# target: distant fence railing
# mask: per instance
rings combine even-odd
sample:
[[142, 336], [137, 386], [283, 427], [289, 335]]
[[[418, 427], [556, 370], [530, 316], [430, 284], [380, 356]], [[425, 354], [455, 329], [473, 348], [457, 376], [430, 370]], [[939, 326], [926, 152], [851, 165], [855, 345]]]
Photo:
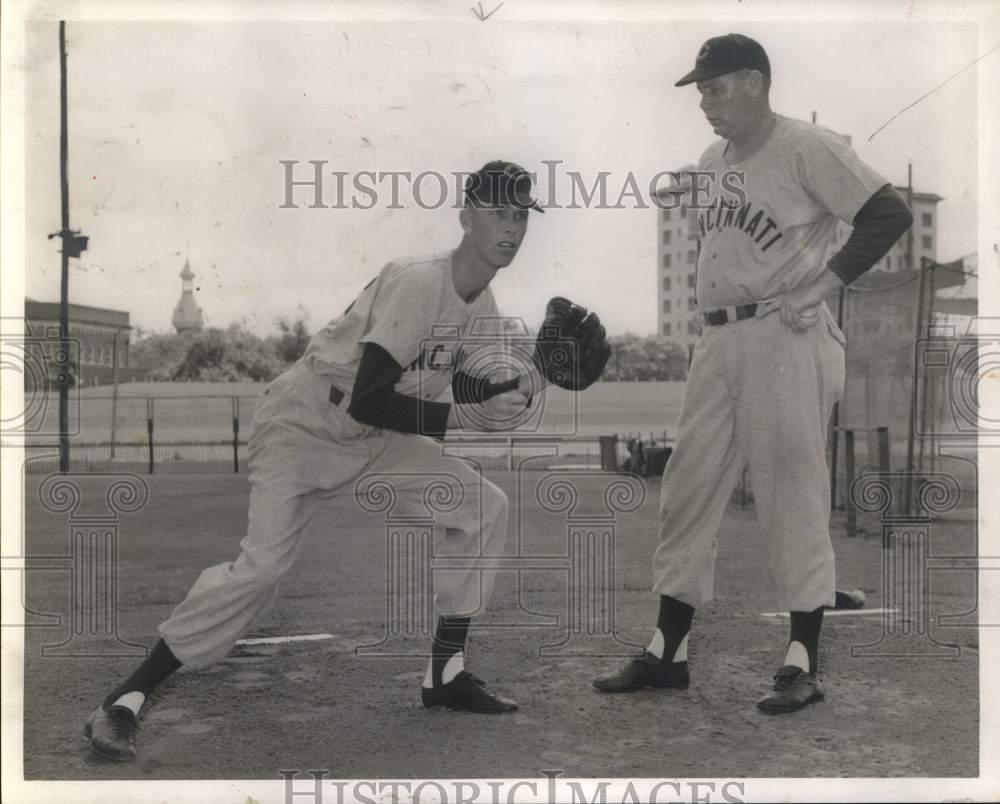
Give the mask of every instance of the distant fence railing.
[[[113, 448], [111, 442], [72, 442], [70, 449], [70, 471], [100, 473], [123, 471], [144, 474], [171, 473], [239, 473], [248, 471], [246, 441], [238, 438], [218, 441], [176, 441], [116, 442]], [[458, 436], [448, 438], [441, 446], [445, 454], [465, 459], [485, 470], [541, 470], [564, 469], [595, 470], [621, 465], [622, 449], [616, 436], [547, 437], [543, 436]], [[26, 471], [30, 473], [50, 473], [59, 471], [58, 443], [54, 442], [25, 444]]]

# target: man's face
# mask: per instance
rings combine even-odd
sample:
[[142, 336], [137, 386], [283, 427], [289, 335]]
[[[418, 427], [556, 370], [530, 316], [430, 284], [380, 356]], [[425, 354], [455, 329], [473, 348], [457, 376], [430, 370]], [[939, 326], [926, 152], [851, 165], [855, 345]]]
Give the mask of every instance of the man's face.
[[471, 205], [466, 208], [468, 225], [467, 234], [475, 250], [487, 263], [495, 268], [507, 267], [514, 258], [518, 251], [525, 234], [528, 222], [528, 210], [508, 205], [498, 206], [477, 206]]
[[740, 132], [752, 118], [753, 100], [749, 92], [746, 79], [748, 71], [744, 70], [697, 82], [696, 86], [701, 95], [700, 107], [717, 135], [727, 139]]

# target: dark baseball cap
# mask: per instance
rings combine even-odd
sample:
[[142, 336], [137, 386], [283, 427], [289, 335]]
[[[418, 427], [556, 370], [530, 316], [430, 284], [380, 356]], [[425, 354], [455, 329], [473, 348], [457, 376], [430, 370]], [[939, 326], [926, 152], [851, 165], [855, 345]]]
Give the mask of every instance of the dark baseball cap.
[[523, 209], [533, 209], [539, 212], [545, 212], [531, 196], [532, 182], [530, 174], [522, 167], [514, 163], [501, 160], [487, 162], [481, 169], [469, 175], [465, 182], [464, 191], [466, 202], [487, 206], [511, 205]]
[[762, 46], [754, 40], [744, 35], [731, 34], [710, 38], [702, 46], [697, 55], [695, 68], [674, 85], [678, 87], [713, 78], [743, 69], [757, 70], [769, 78], [771, 73], [769, 60]]

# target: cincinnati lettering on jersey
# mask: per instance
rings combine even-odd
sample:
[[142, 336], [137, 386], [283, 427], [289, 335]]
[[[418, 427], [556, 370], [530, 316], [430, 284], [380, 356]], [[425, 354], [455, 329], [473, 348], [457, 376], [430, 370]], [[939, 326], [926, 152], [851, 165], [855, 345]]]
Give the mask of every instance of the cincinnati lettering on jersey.
[[761, 250], [765, 252], [782, 238], [783, 234], [775, 221], [762, 210], [753, 211], [753, 202], [729, 203], [717, 199], [699, 214], [698, 221], [700, 236], [703, 240], [709, 232], [729, 227], [741, 230], [761, 246]]
[[419, 371], [426, 368], [432, 371], [454, 372], [454, 349], [446, 347], [444, 344], [438, 343], [431, 349], [424, 348], [418, 357], [406, 367], [406, 371]]

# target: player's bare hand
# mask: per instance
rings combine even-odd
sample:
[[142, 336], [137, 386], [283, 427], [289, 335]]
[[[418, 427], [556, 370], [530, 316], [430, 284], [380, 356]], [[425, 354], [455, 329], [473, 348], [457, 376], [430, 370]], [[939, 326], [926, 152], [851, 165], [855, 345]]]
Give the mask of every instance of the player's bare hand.
[[523, 420], [528, 404], [528, 396], [523, 390], [515, 389], [497, 395], [481, 403], [472, 404], [452, 405], [447, 424], [449, 429], [459, 429], [476, 431], [501, 432], [516, 429]]
[[804, 333], [818, 321], [819, 315], [818, 303], [807, 306], [808, 301], [797, 297], [798, 294], [790, 294], [779, 300], [779, 311], [782, 322], [794, 331], [800, 333]]
[[528, 397], [521, 389], [504, 392], [481, 403], [482, 415], [483, 425], [483, 429], [488, 429], [501, 431], [515, 428], [527, 406]]
[[831, 270], [825, 270], [817, 280], [807, 285], [766, 304], [758, 316], [765, 316], [775, 311], [779, 312], [782, 322], [794, 331], [803, 333], [817, 323], [820, 313], [819, 306], [830, 293], [842, 285], [841, 280]]

